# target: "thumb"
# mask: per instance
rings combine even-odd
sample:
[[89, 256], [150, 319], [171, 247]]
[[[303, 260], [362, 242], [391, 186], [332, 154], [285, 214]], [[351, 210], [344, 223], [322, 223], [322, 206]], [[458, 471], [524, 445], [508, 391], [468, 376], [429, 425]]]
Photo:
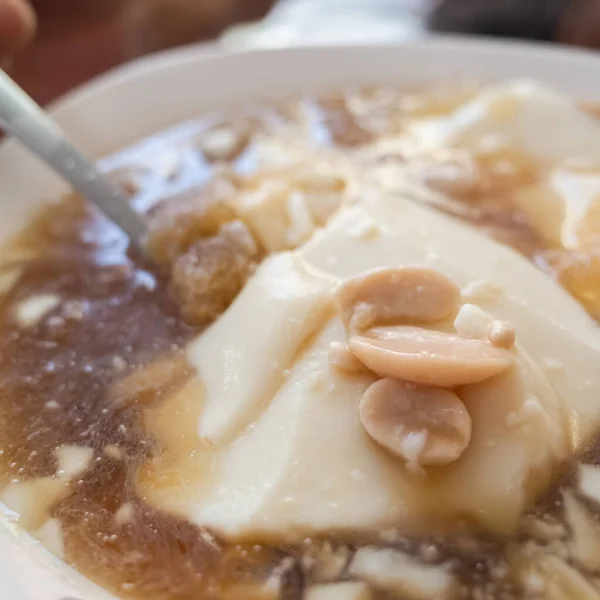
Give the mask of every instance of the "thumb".
[[28, 0], [0, 0], [0, 56], [5, 56], [17, 51], [23, 47], [30, 41], [34, 34], [36, 25], [36, 19], [35, 14]]

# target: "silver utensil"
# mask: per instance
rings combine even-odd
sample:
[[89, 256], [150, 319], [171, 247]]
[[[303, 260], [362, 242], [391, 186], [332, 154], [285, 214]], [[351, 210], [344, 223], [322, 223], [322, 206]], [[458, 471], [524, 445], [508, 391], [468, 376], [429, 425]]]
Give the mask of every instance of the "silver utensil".
[[96, 205], [107, 217], [127, 234], [133, 244], [143, 251], [147, 231], [147, 225], [143, 217], [134, 211], [122, 189], [97, 169], [93, 162], [73, 145], [55, 122], [4, 72], [0, 70], [0, 127], [19, 141], [65, 179], [89, 201]]

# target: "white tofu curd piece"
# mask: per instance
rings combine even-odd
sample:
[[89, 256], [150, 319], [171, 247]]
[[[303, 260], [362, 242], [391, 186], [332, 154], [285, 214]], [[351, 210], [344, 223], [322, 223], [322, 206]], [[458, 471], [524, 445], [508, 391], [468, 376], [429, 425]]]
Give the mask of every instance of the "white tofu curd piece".
[[290, 368], [299, 348], [307, 338], [321, 327], [330, 305], [331, 292], [336, 281], [322, 276], [312, 270], [297, 256], [285, 253], [273, 256], [265, 261], [226, 313], [189, 347], [188, 356], [191, 364], [196, 368], [205, 388], [205, 403], [199, 425], [200, 439], [215, 443], [239, 431], [254, 417], [257, 410], [264, 409], [273, 395], [282, 384], [286, 370]]
[[535, 229], [540, 236], [553, 246], [571, 248], [583, 247], [590, 242], [596, 242], [596, 233], [600, 224], [600, 162], [596, 168], [587, 170], [563, 165], [555, 169], [545, 178], [538, 183], [522, 190], [515, 196], [516, 205], [526, 214], [528, 221]]
[[[152, 418], [149, 431], [171, 450], [165, 465], [144, 480], [143, 495], [159, 506], [229, 538], [241, 540], [294, 541], [332, 531], [377, 531], [393, 526], [404, 532], [430, 532], [456, 523], [458, 516], [471, 518], [490, 530], [508, 532], [515, 528], [523, 511], [549, 481], [554, 467], [588, 442], [600, 422], [600, 333], [597, 326], [573, 298], [520, 255], [447, 216], [403, 198], [366, 194], [361, 204], [342, 211], [298, 251], [268, 259], [226, 313], [191, 345], [188, 355], [198, 374], [192, 389], [169, 400], [160, 409], [166, 418]], [[486, 281], [499, 292], [486, 299], [484, 309], [494, 321], [510, 323], [516, 332], [517, 345], [510, 349], [515, 363], [502, 374], [458, 390], [472, 420], [472, 439], [463, 454], [451, 465], [417, 474], [373, 440], [361, 426], [358, 410], [359, 398], [377, 378], [368, 372], [345, 371], [330, 364], [330, 345], [348, 343], [347, 332], [328, 300], [333, 284], [377, 268], [405, 266], [434, 269], [463, 289], [476, 281]], [[475, 307], [461, 312], [456, 326], [477, 335], [487, 335], [488, 318]], [[360, 238], [352, 233], [364, 222], [374, 223], [380, 234]], [[186, 476], [166, 493], [157, 493], [164, 481], [181, 472]], [[564, 366], [560, 369], [543, 371], [542, 366], [549, 358]], [[194, 414], [199, 419], [199, 435], [194, 433]], [[180, 421], [182, 434], [172, 429]], [[444, 326], [452, 329], [454, 317]]]
[[457, 589], [453, 576], [443, 565], [437, 566], [423, 565], [404, 553], [393, 549], [384, 549], [367, 546], [359, 549], [356, 554], [350, 567], [350, 574], [365, 580], [378, 589], [398, 594], [409, 600], [450, 600]]
[[552, 162], [581, 157], [600, 160], [600, 125], [597, 119], [581, 110], [573, 100], [537, 83], [525, 80], [519, 80], [486, 87], [476, 96], [447, 117], [433, 120], [417, 126], [415, 133], [427, 147], [457, 146], [471, 149], [497, 147], [510, 147], [521, 151], [544, 162]]
[[60, 556], [62, 551], [62, 535], [59, 521], [51, 518], [51, 512], [56, 504], [70, 495], [73, 490], [73, 481], [87, 470], [93, 458], [93, 449], [79, 446], [64, 445], [56, 448], [54, 454], [58, 463], [55, 475], [20, 481], [12, 481], [0, 489], [0, 502], [14, 514], [20, 526], [28, 530], [47, 547], [56, 554]]
[[582, 494], [589, 499], [600, 505], [600, 467], [588, 464], [579, 464], [578, 474], [579, 478], [579, 488]]
[[94, 452], [92, 448], [72, 445], [64, 445], [57, 448], [54, 453], [58, 462], [58, 467], [57, 476], [72, 479], [80, 476], [88, 469], [93, 458]]
[[58, 557], [65, 558], [64, 538], [60, 522], [56, 519], [49, 519], [38, 529], [31, 534], [46, 548]]
[[312, 234], [316, 226], [312, 215], [303, 196], [294, 192], [285, 183], [278, 181], [267, 181], [257, 190], [246, 192], [238, 203], [239, 209], [255, 235], [269, 251], [279, 251], [292, 248], [307, 240]]
[[31, 327], [35, 325], [47, 314], [59, 306], [60, 302], [60, 297], [55, 294], [45, 293], [29, 297], [17, 305], [15, 315], [18, 324], [23, 327]]
[[234, 537], [249, 535], [275, 540], [283, 534], [288, 539], [300, 540], [309, 532], [387, 525], [394, 516], [405, 519], [419, 511], [420, 496], [412, 488], [409, 478], [399, 476], [396, 460], [377, 447], [359, 423], [357, 407], [360, 397], [375, 378], [371, 374], [348, 378], [329, 367], [328, 353], [330, 342], [344, 338], [345, 333], [340, 322], [334, 319], [293, 370], [288, 380], [273, 398], [264, 414], [213, 461], [215, 481], [206, 491], [202, 502], [193, 507], [193, 519]]
[[26, 529], [35, 530], [43, 526], [50, 517], [50, 511], [56, 503], [68, 496], [71, 491], [70, 481], [60, 477], [44, 477], [37, 479], [9, 484], [0, 491], [0, 501], [9, 509], [18, 515], [19, 525]]
[[305, 600], [372, 600], [372, 595], [367, 585], [360, 582], [342, 582], [340, 583], [318, 585], [308, 588], [306, 593]]
[[[594, 390], [600, 388], [600, 379], [594, 367], [600, 348], [600, 329], [579, 304], [558, 284], [517, 253], [452, 218], [398, 197], [391, 198], [374, 194], [365, 198], [363, 204], [344, 211], [302, 248], [301, 253], [307, 262], [329, 274], [342, 279], [376, 268], [402, 265], [419, 266], [436, 270], [449, 278], [462, 288], [477, 280], [485, 280], [500, 292], [488, 299], [484, 308], [494, 319], [506, 321], [515, 327], [521, 348], [537, 363], [550, 358], [562, 364], [565, 368], [547, 373], [548, 380], [558, 397], [568, 403], [565, 415], [572, 419], [577, 428], [577, 446], [590, 439], [600, 418], [600, 403], [590, 402]], [[358, 242], [347, 235], [347, 231], [368, 216], [380, 224], [382, 232], [378, 239]]]

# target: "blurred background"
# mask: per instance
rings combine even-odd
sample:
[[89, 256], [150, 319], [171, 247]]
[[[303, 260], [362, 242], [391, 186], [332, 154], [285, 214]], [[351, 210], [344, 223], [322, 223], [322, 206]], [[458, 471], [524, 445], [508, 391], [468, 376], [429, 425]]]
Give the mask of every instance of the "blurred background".
[[530, 39], [600, 48], [600, 0], [0, 0], [12, 3], [29, 1], [37, 15], [37, 32], [31, 41], [2, 64], [37, 101], [46, 103], [78, 84], [112, 67], [131, 59], [159, 50], [200, 41], [211, 41], [230, 49], [307, 44], [382, 42], [398, 41], [425, 35], [429, 32], [446, 32]]

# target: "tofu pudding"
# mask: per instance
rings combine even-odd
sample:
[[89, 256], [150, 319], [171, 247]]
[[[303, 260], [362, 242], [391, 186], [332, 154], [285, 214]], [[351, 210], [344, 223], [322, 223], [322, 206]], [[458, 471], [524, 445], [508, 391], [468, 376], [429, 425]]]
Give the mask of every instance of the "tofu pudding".
[[0, 287], [0, 499], [10, 516], [54, 553], [121, 598], [160, 600], [307, 600], [600, 599], [600, 371], [600, 122], [593, 110], [532, 81], [518, 81], [488, 86], [405, 90], [383, 87], [242, 107], [228, 114], [211, 114], [109, 158], [103, 163], [150, 222], [149, 263], [129, 251], [121, 234], [75, 196], [46, 207], [3, 252]]

